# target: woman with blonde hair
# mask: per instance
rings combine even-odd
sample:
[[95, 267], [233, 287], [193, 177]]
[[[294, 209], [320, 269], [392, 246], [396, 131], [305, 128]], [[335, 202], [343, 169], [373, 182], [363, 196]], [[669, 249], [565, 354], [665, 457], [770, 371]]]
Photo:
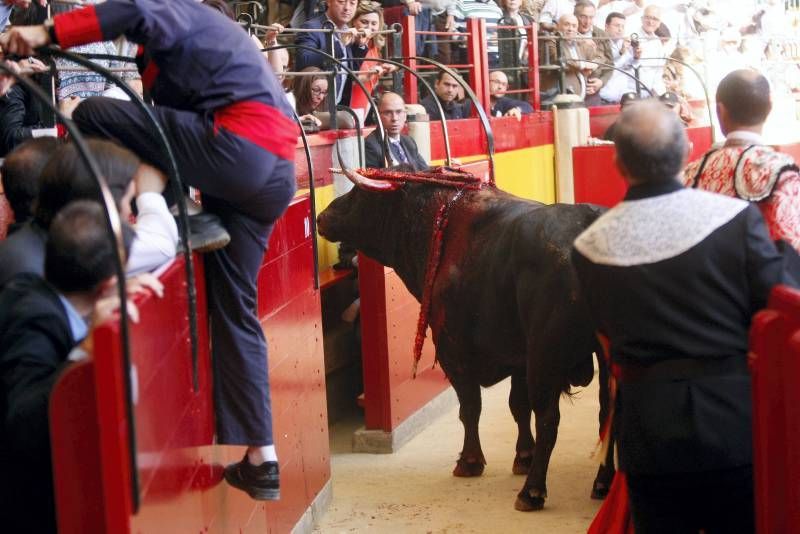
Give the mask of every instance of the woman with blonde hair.
[[375, 33], [384, 29], [383, 11], [380, 4], [376, 2], [363, 0], [359, 3], [351, 26], [359, 32], [355, 40], [355, 44], [360, 47], [367, 47], [367, 52], [358, 70], [363, 73], [358, 76], [370, 95], [365, 95], [363, 90], [354, 83], [353, 87], [350, 106], [355, 109], [367, 110], [369, 106], [369, 99], [381, 76], [385, 75], [397, 69], [393, 66], [381, 63], [373, 60], [381, 58], [381, 50], [385, 45], [385, 35]]

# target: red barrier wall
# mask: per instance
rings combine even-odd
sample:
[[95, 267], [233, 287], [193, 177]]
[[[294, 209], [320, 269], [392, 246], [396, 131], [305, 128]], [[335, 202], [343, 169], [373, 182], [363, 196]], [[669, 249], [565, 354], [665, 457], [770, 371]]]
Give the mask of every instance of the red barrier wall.
[[[595, 146], [583, 146], [573, 148], [573, 174], [575, 203], [592, 203], [608, 207], [612, 207], [623, 199], [628, 187], [616, 167], [614, 160], [615, 150], [614, 145], [599, 145]], [[687, 128], [687, 136], [692, 144], [692, 150], [690, 156], [690, 161], [700, 157], [711, 147], [711, 129], [707, 127]]]
[[412, 378], [413, 348], [420, 305], [409, 292], [394, 271], [359, 253], [359, 278], [361, 301], [362, 341], [365, 424], [366, 429], [391, 432], [401, 423], [448, 387], [449, 383], [440, 368], [431, 369], [434, 359], [434, 349], [429, 330], [416, 379]]
[[751, 339], [753, 386], [754, 454], [757, 530], [761, 534], [777, 533], [792, 534], [800, 533], [800, 390], [796, 387], [800, 376], [800, 291], [781, 286], [773, 289], [768, 307], [755, 316], [751, 331]]
[[117, 324], [108, 324], [94, 330], [94, 359], [74, 366], [60, 379], [53, 394], [51, 412], [60, 530], [67, 533], [184, 532], [289, 532], [327, 483], [330, 475], [319, 294], [313, 287], [313, 270], [308, 197], [297, 197], [276, 226], [259, 277], [258, 311], [269, 342], [269, 362], [276, 443], [281, 463], [282, 501], [261, 504], [221, 482], [222, 466], [240, 459], [244, 448], [215, 446], [208, 331], [202, 262], [196, 262], [198, 277], [198, 310], [200, 329], [200, 388], [196, 393], [192, 387], [183, 264], [179, 259], [162, 275], [166, 297], [137, 299], [142, 321], [131, 327], [131, 352], [136, 371], [137, 401], [135, 408], [137, 452], [140, 481], [141, 508], [136, 516], [131, 513], [127, 441]]

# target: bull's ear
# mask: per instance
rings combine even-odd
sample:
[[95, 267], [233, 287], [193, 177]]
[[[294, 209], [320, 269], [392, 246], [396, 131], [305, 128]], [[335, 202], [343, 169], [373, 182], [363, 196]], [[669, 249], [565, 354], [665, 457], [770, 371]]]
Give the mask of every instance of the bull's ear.
[[368, 178], [353, 170], [348, 168], [340, 169], [331, 168], [331, 172], [344, 175], [359, 188], [369, 191], [382, 192], [389, 192], [398, 190], [403, 186], [403, 182], [393, 182]]

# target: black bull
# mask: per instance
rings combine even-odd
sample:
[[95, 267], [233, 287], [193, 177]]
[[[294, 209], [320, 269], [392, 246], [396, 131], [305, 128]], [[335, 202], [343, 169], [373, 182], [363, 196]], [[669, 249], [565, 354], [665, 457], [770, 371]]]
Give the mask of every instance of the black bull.
[[[437, 275], [432, 288], [430, 321], [437, 357], [460, 401], [460, 419], [465, 427], [464, 445], [453, 475], [479, 476], [485, 463], [480, 443], [478, 426], [481, 409], [481, 386], [488, 387], [511, 375], [510, 409], [519, 428], [513, 472], [528, 476], [514, 506], [519, 510], [542, 509], [546, 495], [546, 472], [557, 437], [560, 395], [574, 386], [588, 386], [593, 376], [592, 353], [600, 350], [585, 306], [579, 296], [578, 283], [570, 262], [572, 242], [599, 214], [601, 209], [587, 205], [546, 205], [518, 198], [492, 187], [467, 191], [450, 208]], [[330, 241], [345, 241], [372, 258], [394, 269], [417, 300], [422, 298], [429, 247], [437, 210], [455, 196], [455, 189], [424, 184], [406, 184], [398, 190], [377, 192], [356, 187], [333, 203], [318, 216], [319, 233]], [[537, 444], [531, 432], [531, 409], [535, 415]]]

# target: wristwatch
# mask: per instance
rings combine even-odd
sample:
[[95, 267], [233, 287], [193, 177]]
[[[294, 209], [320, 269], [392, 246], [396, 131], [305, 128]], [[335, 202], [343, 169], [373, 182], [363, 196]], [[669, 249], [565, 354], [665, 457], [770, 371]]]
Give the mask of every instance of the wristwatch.
[[52, 18], [44, 21], [44, 26], [49, 36], [50, 44], [58, 44], [57, 35], [55, 29], [54, 21]]

